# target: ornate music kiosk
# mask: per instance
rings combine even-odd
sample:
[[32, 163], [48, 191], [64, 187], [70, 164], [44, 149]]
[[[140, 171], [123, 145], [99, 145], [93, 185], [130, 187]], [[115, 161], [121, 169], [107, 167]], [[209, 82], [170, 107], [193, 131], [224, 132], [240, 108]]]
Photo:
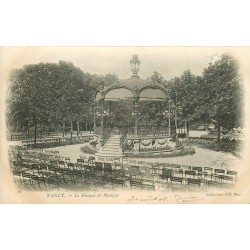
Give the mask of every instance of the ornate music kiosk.
[[[121, 138], [121, 146], [122, 150], [125, 155], [134, 154], [147, 154], [165, 152], [169, 152], [181, 148], [182, 144], [175, 134], [177, 130], [176, 111], [174, 103], [170, 100], [168, 91], [165, 85], [155, 82], [150, 79], [140, 79], [138, 74], [140, 63], [138, 55], [134, 55], [130, 61], [131, 69], [133, 73], [130, 79], [118, 81], [101, 90], [96, 93], [95, 98], [94, 125], [94, 130], [96, 134], [99, 134], [104, 144], [111, 134], [120, 134]], [[108, 114], [104, 109], [104, 102], [110, 102], [110, 111], [112, 103], [121, 101], [125, 101], [133, 103], [134, 110], [132, 114], [134, 118], [134, 122], [132, 130], [113, 128], [112, 131], [104, 127], [104, 121], [103, 123], [104, 116]], [[168, 105], [168, 110], [163, 112], [165, 125], [154, 129], [143, 128], [143, 124], [138, 124], [138, 120], [140, 113], [138, 113], [138, 106], [139, 102], [160, 102]], [[100, 127], [96, 126], [97, 115], [101, 118]], [[97, 109], [99, 109], [100, 113], [96, 113]]]

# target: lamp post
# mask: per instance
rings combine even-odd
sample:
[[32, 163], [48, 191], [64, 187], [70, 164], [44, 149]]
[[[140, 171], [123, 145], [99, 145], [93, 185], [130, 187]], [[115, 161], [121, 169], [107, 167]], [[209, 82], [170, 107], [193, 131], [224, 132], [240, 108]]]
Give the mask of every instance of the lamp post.
[[103, 112], [104, 112], [103, 104], [101, 104], [101, 129], [103, 130], [104, 123], [104, 119], [103, 114], [104, 116]]
[[109, 120], [110, 124], [110, 128], [111, 128], [112, 120], [112, 103], [110, 100], [109, 105], [109, 110], [110, 122]]
[[97, 125], [97, 114], [96, 114], [98, 110], [98, 99], [97, 101], [96, 97], [98, 93], [98, 91], [95, 91], [93, 97], [93, 117], [94, 115], [93, 119], [94, 117], [93, 126], [93, 133], [97, 132], [96, 131]]
[[138, 73], [140, 65], [140, 62], [138, 58], [138, 55], [133, 55], [132, 59], [130, 61], [131, 70], [133, 73], [132, 78], [139, 78]]
[[175, 103], [173, 107], [174, 109], [175, 123], [175, 127], [176, 135], [178, 133], [177, 128], [177, 109]]
[[171, 118], [170, 107], [169, 105], [169, 110], [164, 111], [163, 114], [164, 115], [168, 118], [168, 134], [170, 137], [171, 133]]
[[174, 117], [175, 129], [175, 133], [177, 133], [177, 110], [176, 106], [172, 100], [170, 100], [169, 103], [169, 132], [171, 136], [171, 114], [173, 111]]

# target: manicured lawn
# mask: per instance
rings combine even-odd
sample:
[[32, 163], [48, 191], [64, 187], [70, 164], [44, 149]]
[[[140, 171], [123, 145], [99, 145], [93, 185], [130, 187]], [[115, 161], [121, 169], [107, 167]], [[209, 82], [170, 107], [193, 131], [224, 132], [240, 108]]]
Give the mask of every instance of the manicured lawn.
[[215, 139], [211, 140], [209, 139], [195, 138], [191, 138], [188, 140], [186, 139], [183, 141], [185, 145], [192, 146], [192, 147], [195, 146], [202, 148], [209, 149], [215, 151], [220, 151], [234, 153], [240, 153], [242, 149], [243, 143], [240, 141], [235, 141], [223, 140], [223, 139], [219, 142]]

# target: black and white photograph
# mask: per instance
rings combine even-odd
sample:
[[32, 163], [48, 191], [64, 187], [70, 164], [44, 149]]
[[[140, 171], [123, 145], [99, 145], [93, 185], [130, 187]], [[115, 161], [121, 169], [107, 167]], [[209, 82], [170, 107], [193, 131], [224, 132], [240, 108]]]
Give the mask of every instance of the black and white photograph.
[[85, 249], [160, 249], [164, 248], [185, 249], [249, 249], [249, 235], [250, 171], [250, 102], [250, 67], [249, 2], [244, 0], [234, 1], [163, 0], [149, 1], [102, 1], [98, 0], [84, 1], [23, 1], [10, 0], [1, 2], [0, 29], [0, 230], [2, 249]]
[[215, 200], [220, 200], [226, 203], [234, 199], [236, 203], [242, 201], [241, 180], [249, 170], [244, 162], [244, 144], [246, 133], [244, 110], [244, 79], [242, 75], [241, 65], [237, 57], [237, 49], [214, 47], [26, 47], [2, 48], [2, 55], [10, 67], [6, 74], [5, 136], [7, 148], [8, 167], [6, 171], [11, 190], [20, 196], [24, 196], [31, 202], [36, 200], [36, 196], [49, 203], [60, 197], [60, 202], [93, 203], [158, 203], [211, 203]]

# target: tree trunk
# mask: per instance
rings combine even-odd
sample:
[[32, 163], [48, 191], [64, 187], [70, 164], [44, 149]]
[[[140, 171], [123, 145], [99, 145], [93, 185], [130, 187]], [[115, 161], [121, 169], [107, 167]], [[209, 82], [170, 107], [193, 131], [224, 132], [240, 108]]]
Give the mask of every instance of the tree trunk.
[[29, 123], [27, 121], [27, 134], [29, 134]]
[[177, 123], [177, 108], [175, 108], [175, 114], [174, 112], [175, 118], [175, 130], [176, 132], [174, 133], [178, 134], [178, 130], [177, 126], [178, 128]]
[[168, 130], [169, 136], [171, 136], [171, 115], [170, 110], [171, 112], [170, 108], [170, 104], [169, 106], [169, 110], [168, 117], [168, 126], [169, 132]]
[[94, 104], [94, 121], [93, 130], [95, 133], [96, 129], [96, 104]]
[[189, 139], [189, 122], [187, 122], [186, 125], [186, 138]]
[[42, 132], [42, 124], [40, 124], [40, 136], [42, 140], [42, 135], [43, 137]]
[[36, 148], [37, 132], [37, 123], [35, 119], [35, 125], [34, 138], [34, 147]]
[[221, 130], [220, 119], [218, 119], [218, 120], [218, 130], [217, 139], [219, 143], [220, 141]]
[[79, 121], [77, 121], [77, 136], [81, 135], [80, 134], [80, 130]]
[[50, 122], [48, 125], [48, 136], [50, 136]]
[[63, 137], [64, 137], [66, 133], [65, 132], [65, 122], [63, 122]]
[[73, 123], [74, 122], [70, 121], [71, 129], [71, 140], [72, 142], [73, 132]]

